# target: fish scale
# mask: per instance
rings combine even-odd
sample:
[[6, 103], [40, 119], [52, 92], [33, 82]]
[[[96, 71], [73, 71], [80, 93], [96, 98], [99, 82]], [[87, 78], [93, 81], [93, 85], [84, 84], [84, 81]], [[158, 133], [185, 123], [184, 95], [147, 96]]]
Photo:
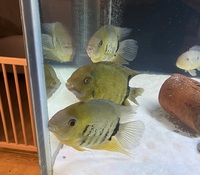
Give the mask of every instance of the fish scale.
[[[100, 89], [98, 94], [96, 94], [95, 98], [102, 99], [100, 98], [107, 99], [108, 99], [117, 103], [118, 104], [123, 104], [124, 102], [127, 98], [129, 94], [127, 96], [127, 89], [130, 88], [126, 86], [127, 82], [123, 82], [119, 85], [118, 82], [114, 84], [116, 86], [117, 85], [123, 87], [123, 88], [116, 89], [119, 91], [114, 92], [115, 90], [111, 88], [106, 85], [101, 87], [101, 89]], [[104, 92], [106, 91], [106, 93], [102, 93]], [[101, 96], [98, 95], [103, 95]]]
[[102, 125], [103, 128], [99, 128], [96, 124], [97, 128], [96, 129], [94, 125], [87, 125], [82, 134], [84, 136], [82, 140], [81, 141], [80, 145], [83, 146], [87, 147], [96, 145], [100, 144], [105, 141], [110, 139], [112, 136], [113, 132], [116, 127], [118, 123], [119, 122], [114, 121], [111, 123], [105, 122], [106, 124], [106, 126], [104, 126]]

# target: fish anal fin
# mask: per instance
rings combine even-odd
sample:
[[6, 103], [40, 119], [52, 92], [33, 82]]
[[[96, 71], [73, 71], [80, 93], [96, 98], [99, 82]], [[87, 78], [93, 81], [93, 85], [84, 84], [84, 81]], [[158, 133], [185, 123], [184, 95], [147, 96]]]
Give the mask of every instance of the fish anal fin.
[[101, 150], [105, 150], [113, 152], [119, 152], [130, 156], [130, 153], [122, 147], [115, 137], [114, 138], [113, 136], [111, 141], [106, 141], [108, 142], [98, 145], [89, 147], [92, 149]]
[[119, 130], [115, 136], [124, 149], [129, 150], [130, 150], [138, 146], [139, 144], [139, 142], [143, 134], [144, 130], [144, 126], [143, 122], [139, 121], [131, 121], [133, 122], [124, 123], [120, 125]]
[[137, 101], [136, 102], [136, 97], [141, 96], [144, 91], [144, 89], [142, 88], [130, 88], [130, 92], [128, 98], [129, 99], [135, 103], [135, 104], [139, 105]]

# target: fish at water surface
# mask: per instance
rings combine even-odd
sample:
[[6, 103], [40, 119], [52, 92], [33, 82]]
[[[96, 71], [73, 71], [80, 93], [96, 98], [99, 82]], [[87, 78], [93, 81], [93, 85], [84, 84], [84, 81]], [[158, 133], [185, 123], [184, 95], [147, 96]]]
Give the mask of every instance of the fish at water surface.
[[137, 146], [138, 146], [140, 138], [141, 138], [144, 130], [144, 126], [143, 122], [139, 121], [133, 121], [133, 116], [135, 113], [136, 108], [133, 108], [133, 106], [122, 106], [107, 100], [102, 100], [92, 100], [84, 102], [79, 102], [71, 105], [63, 109], [58, 112], [49, 120], [48, 125], [49, 130], [64, 144], [71, 146], [79, 151], [83, 151], [87, 148], [99, 150], [104, 150], [123, 153], [127, 155], [131, 155], [127, 152]]
[[183, 54], [178, 57], [176, 64], [177, 67], [181, 69], [185, 70], [185, 71], [190, 73], [190, 75], [195, 76], [197, 75], [195, 69], [200, 70], [200, 46], [194, 45], [196, 46], [194, 46], [189, 49], [190, 50], [183, 53]]
[[42, 29], [43, 33], [42, 34], [42, 40], [43, 52], [44, 58], [48, 60], [52, 60], [60, 62], [67, 62], [72, 61], [74, 54], [74, 50], [72, 44], [72, 40], [70, 35], [65, 26], [58, 22], [54, 22], [56, 23], [43, 23], [42, 25]]
[[132, 101], [137, 104], [136, 97], [141, 95], [145, 89], [141, 88], [135, 88], [129, 87], [129, 82], [131, 78], [139, 74], [139, 73], [132, 70], [118, 63], [110, 62], [100, 62], [96, 63], [92, 63], [88, 65], [78, 68], [71, 76], [67, 81], [66, 86], [70, 91], [74, 93], [77, 98], [82, 101], [94, 99], [106, 99], [114, 102], [118, 104], [127, 105], [129, 104], [127, 100], [128, 99]]
[[105, 25], [100, 28], [90, 39], [86, 50], [88, 54], [88, 55], [94, 63], [101, 61], [105, 61], [118, 62], [123, 64], [127, 64], [129, 63], [126, 61], [130, 61], [134, 60], [137, 54], [138, 47], [137, 45], [137, 41], [136, 41], [132, 39], [126, 39], [131, 32], [131, 29], [127, 28], [116, 27], [111, 25]]

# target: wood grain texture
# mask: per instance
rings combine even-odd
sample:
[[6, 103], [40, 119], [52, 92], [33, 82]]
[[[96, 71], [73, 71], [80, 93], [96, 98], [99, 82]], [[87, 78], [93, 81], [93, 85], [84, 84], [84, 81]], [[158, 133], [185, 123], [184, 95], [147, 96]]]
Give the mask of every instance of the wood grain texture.
[[39, 167], [37, 154], [32, 154], [21, 152], [12, 151], [8, 151], [3, 149], [0, 149], [0, 175], [40, 175], [40, 171]]

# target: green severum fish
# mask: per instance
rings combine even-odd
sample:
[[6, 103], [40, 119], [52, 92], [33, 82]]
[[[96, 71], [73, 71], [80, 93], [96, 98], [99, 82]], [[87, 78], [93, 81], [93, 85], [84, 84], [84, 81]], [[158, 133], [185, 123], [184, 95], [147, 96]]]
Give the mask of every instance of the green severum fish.
[[197, 75], [196, 70], [196, 68], [199, 72], [200, 68], [200, 46], [196, 45], [190, 48], [190, 49], [179, 56], [176, 62], [176, 66], [181, 69], [186, 70], [184, 71], [189, 72], [190, 75], [195, 76]]
[[62, 62], [67, 62], [72, 61], [74, 54], [74, 50], [72, 44], [72, 40], [70, 35], [66, 28], [61, 23], [57, 22], [53, 23], [43, 23], [42, 26], [43, 33], [42, 36], [43, 54], [45, 59], [57, 61]]
[[53, 68], [47, 64], [44, 64], [45, 81], [46, 88], [47, 98], [50, 98], [53, 94], [59, 87], [61, 83], [59, 79], [57, 77], [55, 72]]
[[110, 25], [105, 25], [100, 28], [90, 39], [86, 50], [88, 54], [88, 55], [94, 63], [102, 61], [118, 62], [124, 64], [128, 64], [127, 60], [128, 61], [130, 61], [134, 60], [137, 54], [138, 47], [137, 45], [137, 41], [136, 41], [132, 39], [126, 39], [129, 34], [131, 33], [131, 29], [127, 28], [123, 28]]
[[128, 105], [127, 99], [129, 99], [135, 103], [138, 104], [135, 98], [143, 93], [144, 89], [142, 88], [135, 88], [129, 87], [129, 80], [134, 76], [138, 75], [138, 73], [118, 63], [108, 62], [100, 62], [96, 63], [93, 63], [82, 67], [76, 70], [67, 81], [66, 86], [69, 90], [75, 94], [78, 99], [83, 101], [87, 100], [96, 99], [106, 99], [114, 102], [118, 104]]
[[49, 120], [48, 125], [49, 130], [64, 144], [71, 146], [76, 149], [83, 152], [86, 148], [111, 151], [123, 153], [129, 156], [128, 150], [132, 149], [139, 144], [139, 140], [142, 136], [144, 130], [144, 126], [143, 122], [139, 121], [133, 121], [133, 115], [136, 109], [131, 106], [125, 106], [119, 105], [107, 100], [91, 100], [89, 101], [76, 103], [58, 112]]

